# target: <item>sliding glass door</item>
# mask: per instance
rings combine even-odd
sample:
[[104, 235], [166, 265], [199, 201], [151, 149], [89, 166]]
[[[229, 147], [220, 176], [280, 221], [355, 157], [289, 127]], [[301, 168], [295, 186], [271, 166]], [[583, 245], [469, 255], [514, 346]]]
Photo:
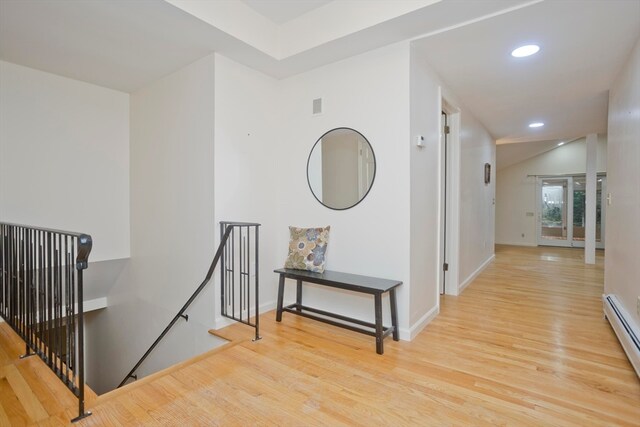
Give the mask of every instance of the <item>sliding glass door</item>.
[[570, 185], [571, 178], [548, 178], [541, 181], [541, 200], [539, 216], [538, 233], [538, 243], [542, 245], [565, 246], [571, 246], [571, 230], [568, 226], [568, 220], [571, 216], [569, 198], [571, 192]]
[[[577, 247], [584, 247], [586, 218], [586, 179], [584, 175], [578, 176], [539, 178], [538, 183], [539, 206], [538, 219], [538, 245]], [[604, 211], [603, 195], [606, 194], [606, 176], [598, 176], [597, 181], [596, 210], [596, 248], [604, 248]]]

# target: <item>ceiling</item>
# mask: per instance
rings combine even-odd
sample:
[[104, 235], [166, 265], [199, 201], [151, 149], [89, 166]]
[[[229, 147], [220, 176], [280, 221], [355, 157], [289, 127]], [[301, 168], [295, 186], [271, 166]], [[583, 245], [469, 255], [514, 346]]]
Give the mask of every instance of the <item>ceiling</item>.
[[[32, 0], [0, 0], [0, 59], [126, 92], [131, 92], [214, 51], [277, 78], [283, 78], [373, 49], [404, 40], [412, 40], [413, 52], [425, 58], [462, 103], [462, 108], [470, 110], [500, 143], [570, 139], [594, 132], [606, 133], [608, 91], [640, 33], [640, 1], [630, 0], [482, 0], [333, 1], [319, 0], [238, 0], [195, 2], [190, 0], [82, 1]], [[540, 54], [517, 60], [508, 55], [513, 48], [526, 41], [541, 44]], [[543, 128], [532, 131], [526, 125], [533, 120], [547, 123]]]
[[[508, 13], [416, 41], [415, 46], [453, 92], [477, 117], [499, 143], [570, 139], [593, 133], [607, 133], [608, 91], [640, 35], [640, 1], [604, 1], [545, 1]], [[525, 58], [514, 58], [509, 54], [516, 46], [536, 43], [542, 48], [538, 54]], [[527, 128], [530, 122], [545, 122], [545, 127], [534, 129]]]
[[263, 0], [241, 0], [246, 4], [257, 12], [270, 20], [276, 24], [283, 24], [292, 20], [304, 14], [331, 2], [331, 0], [271, 0], [267, 1]]

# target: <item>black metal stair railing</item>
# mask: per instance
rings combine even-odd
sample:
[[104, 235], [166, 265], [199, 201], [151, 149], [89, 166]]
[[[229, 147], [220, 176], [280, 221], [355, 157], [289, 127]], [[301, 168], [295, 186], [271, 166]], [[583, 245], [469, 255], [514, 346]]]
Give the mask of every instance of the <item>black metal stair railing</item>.
[[[116, 388], [124, 386], [130, 378], [137, 379], [137, 370], [177, 322], [181, 318], [188, 322], [187, 310], [211, 279], [219, 261], [222, 259], [222, 280], [221, 284], [222, 306], [222, 315], [253, 327], [255, 331], [255, 340], [260, 339], [258, 313], [259, 306], [258, 299], [258, 262], [259, 224], [242, 222], [221, 222], [221, 240], [205, 278], [188, 300]], [[250, 321], [250, 312], [249, 305], [252, 301], [255, 305], [254, 321]], [[253, 237], [253, 260], [249, 237]], [[253, 294], [250, 288], [250, 281], [254, 284]], [[238, 229], [238, 234], [234, 231]]]
[[[258, 265], [259, 253], [258, 249], [259, 243], [259, 224], [253, 223], [242, 223], [220, 222], [220, 229], [221, 235], [225, 234], [230, 228], [231, 232], [229, 242], [222, 253], [221, 270], [221, 312], [223, 316], [255, 328], [255, 340], [259, 340], [259, 276]], [[255, 258], [252, 263], [252, 254]]]
[[83, 310], [83, 272], [88, 266], [88, 258], [92, 248], [91, 235], [0, 222], [0, 315], [25, 342], [25, 357], [35, 355], [39, 356], [78, 399], [79, 404], [77, 421], [91, 414], [85, 411], [84, 335]]

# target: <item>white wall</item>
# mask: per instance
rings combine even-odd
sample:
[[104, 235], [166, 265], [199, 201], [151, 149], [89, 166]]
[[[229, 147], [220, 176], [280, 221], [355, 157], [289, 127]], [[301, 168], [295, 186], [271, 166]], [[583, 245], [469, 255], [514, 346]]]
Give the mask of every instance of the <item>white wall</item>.
[[607, 239], [607, 248], [605, 260], [605, 293], [614, 293], [631, 317], [630, 321], [635, 321], [636, 331], [640, 325], [640, 314], [635, 306], [640, 295], [640, 264], [637, 257], [640, 252], [640, 86], [640, 40], [630, 54], [629, 59], [610, 91], [609, 104], [607, 183], [607, 189], [612, 201], [608, 208], [606, 219]]
[[[131, 261], [108, 296], [108, 308], [98, 314], [93, 333], [102, 337], [102, 363], [98, 378], [88, 378], [88, 383], [100, 392], [116, 385], [182, 306], [205, 277], [215, 249], [214, 192], [214, 93], [215, 57], [210, 55], [133, 93], [131, 101]], [[188, 311], [189, 322], [181, 320], [137, 373], [140, 377], [212, 348], [221, 342], [206, 332], [214, 324], [214, 287], [209, 285]]]
[[[438, 78], [424, 61], [412, 50], [411, 57], [411, 111], [410, 136], [414, 138], [419, 135], [424, 136], [425, 146], [421, 148], [417, 147], [413, 140], [407, 141], [410, 151], [410, 185], [411, 191], [410, 214], [411, 227], [410, 240], [411, 281], [413, 285], [411, 291], [410, 324], [414, 325], [422, 320], [426, 324], [430, 319], [421, 319], [426, 315], [433, 318], [439, 307], [439, 289], [437, 280], [439, 268], [439, 198], [440, 172], [439, 168], [440, 138], [441, 93]], [[420, 331], [415, 329], [414, 334]]]
[[[220, 55], [215, 56], [215, 169], [215, 213], [216, 231], [219, 235], [218, 221], [257, 222], [263, 224], [260, 228], [260, 291], [261, 311], [275, 308], [277, 279], [272, 269], [282, 267], [284, 259], [277, 245], [277, 239], [279, 223], [275, 217], [281, 191], [278, 185], [278, 171], [286, 167], [288, 160], [281, 158], [277, 150], [279, 138], [282, 133], [281, 106], [278, 91], [278, 81]], [[220, 319], [216, 319], [216, 327], [226, 324]], [[216, 235], [216, 243], [220, 236]]]
[[[530, 175], [585, 174], [586, 168], [586, 146], [585, 137], [574, 141], [505, 168], [498, 168], [496, 176], [496, 243], [501, 244], [532, 246], [537, 246], [536, 225], [536, 219], [535, 215], [537, 199], [536, 188], [536, 178]], [[597, 172], [607, 172], [607, 135], [598, 135]], [[534, 213], [534, 216], [526, 216], [527, 212]]]
[[[459, 288], [465, 288], [480, 270], [494, 255], [495, 225], [495, 188], [496, 184], [495, 165], [495, 141], [478, 120], [467, 110], [463, 107], [461, 112], [460, 153], [460, 194], [459, 273]], [[484, 163], [489, 163], [492, 169], [490, 183], [485, 185], [484, 178]]]
[[[276, 267], [282, 267], [287, 254], [289, 225], [305, 227], [331, 225], [331, 232], [327, 255], [327, 269], [405, 281], [398, 291], [399, 321], [404, 338], [409, 327], [409, 291], [411, 286], [409, 272], [409, 44], [400, 43], [360, 55], [282, 80], [280, 84], [281, 92], [282, 126], [277, 139], [277, 154], [271, 172], [279, 175], [276, 239], [274, 249], [277, 259]], [[370, 142], [376, 158], [376, 177], [370, 192], [362, 202], [349, 210], [337, 211], [326, 208], [315, 199], [308, 187], [306, 176], [306, 166], [309, 153], [317, 139], [327, 131], [337, 127], [351, 127], [362, 133]], [[305, 299], [312, 305], [363, 319], [373, 319], [373, 303], [370, 297], [332, 290], [320, 289], [308, 284], [305, 290]], [[323, 98], [323, 114], [312, 116], [312, 100], [316, 98]], [[284, 297], [293, 301], [292, 285]], [[385, 307], [385, 322], [389, 325], [389, 312]]]
[[97, 261], [129, 257], [129, 95], [124, 93], [81, 82], [6, 62], [0, 60], [0, 221], [89, 233], [94, 243], [90, 261]]
[[[411, 56], [411, 234], [411, 325], [421, 325], [437, 312], [439, 301], [439, 290], [438, 281], [440, 266], [439, 252], [440, 248], [439, 233], [441, 220], [439, 211], [440, 184], [440, 169], [439, 161], [441, 153], [440, 117], [442, 109], [442, 98], [459, 110], [460, 123], [458, 147], [460, 173], [458, 179], [460, 193], [458, 202], [460, 211], [458, 273], [457, 283], [450, 283], [456, 295], [493, 256], [494, 214], [493, 203], [495, 179], [488, 185], [484, 185], [484, 163], [495, 164], [495, 144], [493, 138], [471, 113], [467, 111], [420, 55], [414, 50]], [[425, 138], [425, 146], [419, 149], [413, 141], [419, 134]]]

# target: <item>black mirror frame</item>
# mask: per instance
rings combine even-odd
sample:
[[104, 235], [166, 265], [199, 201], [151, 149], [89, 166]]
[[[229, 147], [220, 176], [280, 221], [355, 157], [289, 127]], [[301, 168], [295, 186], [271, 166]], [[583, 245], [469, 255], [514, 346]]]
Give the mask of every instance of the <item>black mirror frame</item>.
[[[313, 145], [308, 157], [306, 169], [306, 173], [308, 186], [312, 194], [317, 201], [328, 209], [341, 211], [353, 208], [363, 201], [369, 194], [374, 184], [378, 167], [375, 152], [372, 145], [366, 137], [361, 132], [349, 127], [336, 127], [322, 134]], [[366, 193], [357, 202], [350, 206], [342, 208], [337, 208], [329, 206], [322, 202], [316, 195], [311, 186], [309, 178], [309, 165], [312, 154], [318, 143], [328, 134], [334, 130], [350, 130], [360, 135], [369, 145], [373, 157], [374, 165], [373, 177], [372, 178], [371, 183]]]

